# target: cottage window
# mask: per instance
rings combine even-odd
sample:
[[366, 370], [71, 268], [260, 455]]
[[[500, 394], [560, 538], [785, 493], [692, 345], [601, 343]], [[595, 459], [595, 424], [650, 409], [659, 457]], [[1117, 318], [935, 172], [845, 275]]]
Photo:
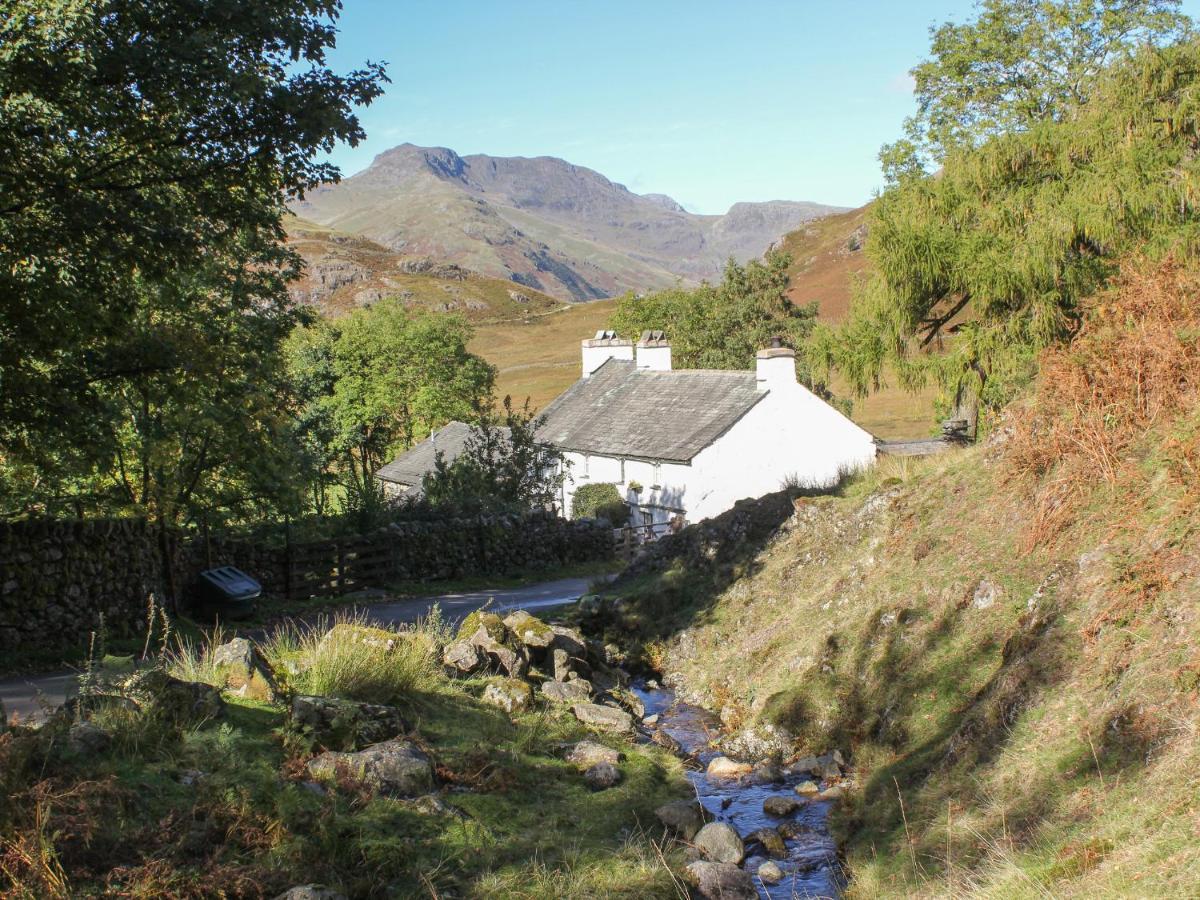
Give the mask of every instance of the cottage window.
[[589, 478], [590, 462], [590, 454], [584, 454], [583, 461], [584, 463], [582, 475], [583, 478]]
[[658, 489], [661, 485], [661, 463], [655, 462], [653, 465], [653, 482], [652, 489]]
[[625, 465], [626, 461], [622, 458], [619, 462], [619, 478], [618, 483], [623, 484], [625, 483]]

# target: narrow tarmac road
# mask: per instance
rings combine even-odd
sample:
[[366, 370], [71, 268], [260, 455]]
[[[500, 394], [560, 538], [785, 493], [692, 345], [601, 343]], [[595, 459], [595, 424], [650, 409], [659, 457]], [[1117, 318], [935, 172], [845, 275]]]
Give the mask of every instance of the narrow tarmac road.
[[[455, 625], [472, 612], [489, 603], [497, 613], [516, 609], [539, 610], [567, 604], [584, 595], [595, 578], [569, 578], [514, 588], [460, 592], [378, 603], [364, 603], [340, 609], [364, 611], [369, 618], [386, 625], [408, 624], [427, 616], [435, 604], [439, 606], [443, 619]], [[0, 680], [0, 700], [6, 713], [12, 718], [22, 721], [40, 721], [75, 692], [78, 674], [72, 670], [45, 674], [20, 676]]]

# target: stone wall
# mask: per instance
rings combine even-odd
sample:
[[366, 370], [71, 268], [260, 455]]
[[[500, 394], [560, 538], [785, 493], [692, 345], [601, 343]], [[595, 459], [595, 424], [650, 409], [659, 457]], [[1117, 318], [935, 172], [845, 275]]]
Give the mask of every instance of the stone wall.
[[150, 593], [166, 598], [169, 584], [181, 594], [200, 571], [211, 566], [234, 565], [262, 582], [267, 602], [333, 595], [366, 587], [386, 588], [388, 584], [552, 570], [563, 565], [612, 558], [614, 551], [611, 528], [592, 521], [567, 521], [549, 514], [535, 513], [522, 516], [495, 516], [476, 519], [400, 522], [366, 535], [294, 544], [270, 544], [176, 535], [170, 539], [171, 573], [166, 572], [159, 540], [145, 522], [132, 520], [0, 522], [0, 653], [17, 649], [83, 647], [103, 612], [109, 633], [116, 638], [143, 634]]
[[143, 633], [149, 596], [153, 591], [162, 597], [162, 556], [159, 544], [143, 520], [63, 521], [35, 520], [12, 524], [0, 523], [0, 654], [17, 649], [48, 649], [86, 646], [89, 633], [96, 629], [102, 613], [109, 633], [118, 638]]
[[[270, 547], [246, 542], [211, 540], [205, 555], [216, 565], [233, 565], [255, 575], [267, 594], [282, 598], [296, 599], [394, 583], [509, 574], [517, 572], [549, 570], [568, 564], [613, 558], [614, 550], [612, 531], [607, 525], [587, 520], [571, 522], [550, 514], [534, 513], [522, 516], [493, 516], [468, 519], [397, 522], [372, 533], [343, 538]], [[194, 572], [206, 567], [194, 555], [200, 548], [194, 543], [189, 569]]]

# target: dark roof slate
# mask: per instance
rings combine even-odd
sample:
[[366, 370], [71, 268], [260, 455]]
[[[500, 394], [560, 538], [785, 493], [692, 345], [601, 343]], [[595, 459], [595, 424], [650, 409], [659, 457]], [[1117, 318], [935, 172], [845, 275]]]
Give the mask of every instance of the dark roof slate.
[[686, 463], [717, 439], [767, 394], [758, 389], [754, 371], [679, 370], [671, 371], [636, 370], [634, 362], [610, 359], [589, 377], [580, 379], [546, 408], [544, 423], [538, 433], [538, 438], [560, 449], [617, 457], [629, 457]]
[[[425, 475], [434, 471], [436, 455], [440, 450], [448, 463], [454, 461], [463, 451], [475, 428], [462, 422], [452, 421], [391, 461], [377, 470], [374, 476], [381, 480], [420, 488]], [[506, 437], [509, 429], [501, 428]]]

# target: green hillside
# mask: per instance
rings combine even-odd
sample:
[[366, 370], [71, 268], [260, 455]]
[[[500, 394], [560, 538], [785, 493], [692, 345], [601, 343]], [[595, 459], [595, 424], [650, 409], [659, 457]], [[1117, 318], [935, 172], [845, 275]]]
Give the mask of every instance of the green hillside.
[[481, 275], [466, 268], [418, 258], [405, 257], [367, 239], [339, 232], [292, 216], [288, 221], [288, 244], [303, 256], [306, 265], [303, 277], [291, 286], [292, 297], [335, 316], [385, 296], [399, 296], [411, 307], [458, 313], [475, 322], [518, 320], [539, 315], [563, 306], [562, 302], [534, 289], [506, 280]]

